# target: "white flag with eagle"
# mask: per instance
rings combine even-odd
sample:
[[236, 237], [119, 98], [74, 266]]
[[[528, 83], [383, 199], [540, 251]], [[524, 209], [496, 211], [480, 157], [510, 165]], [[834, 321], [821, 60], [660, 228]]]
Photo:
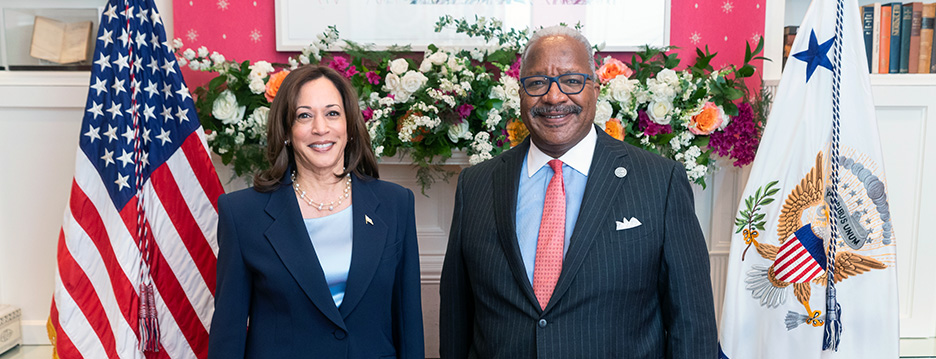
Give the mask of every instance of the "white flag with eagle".
[[857, 0], [814, 0], [808, 9], [783, 72], [769, 119], [736, 217], [730, 255], [720, 335], [721, 359], [897, 358], [899, 341], [895, 236], [872, 97]]

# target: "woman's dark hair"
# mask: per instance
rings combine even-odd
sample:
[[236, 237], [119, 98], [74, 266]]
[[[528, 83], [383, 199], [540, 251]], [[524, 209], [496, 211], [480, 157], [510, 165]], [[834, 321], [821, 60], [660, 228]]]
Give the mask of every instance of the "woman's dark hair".
[[341, 178], [351, 171], [360, 178], [379, 178], [376, 158], [372, 150], [370, 140], [360, 108], [355, 90], [347, 79], [335, 70], [324, 66], [306, 65], [291, 71], [283, 81], [271, 105], [267, 127], [267, 145], [266, 158], [270, 167], [254, 176], [254, 188], [261, 192], [270, 192], [277, 189], [288, 167], [296, 168], [292, 146], [285, 143], [291, 136], [291, 129], [295, 121], [298, 97], [301, 87], [307, 83], [324, 77], [333, 84], [341, 95], [347, 123], [348, 141], [344, 150], [344, 172], [335, 176]]

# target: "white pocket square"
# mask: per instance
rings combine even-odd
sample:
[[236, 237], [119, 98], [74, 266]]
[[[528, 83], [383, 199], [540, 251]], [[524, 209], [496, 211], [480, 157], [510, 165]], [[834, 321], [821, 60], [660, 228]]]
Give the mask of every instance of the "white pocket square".
[[615, 221], [616, 223], [616, 230], [621, 231], [619, 230], [624, 230], [640, 226], [642, 224], [639, 220], [634, 217], [632, 217], [628, 221], [625, 216], [624, 221]]

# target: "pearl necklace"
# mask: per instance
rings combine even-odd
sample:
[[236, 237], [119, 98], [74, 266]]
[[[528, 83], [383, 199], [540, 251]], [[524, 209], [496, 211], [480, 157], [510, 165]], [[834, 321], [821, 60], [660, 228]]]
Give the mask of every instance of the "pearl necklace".
[[320, 211], [327, 209], [328, 211], [332, 211], [335, 207], [340, 206], [344, 199], [348, 198], [350, 194], [351, 184], [351, 179], [350, 172], [346, 177], [346, 185], [343, 193], [337, 200], [327, 203], [318, 203], [311, 199], [306, 197], [306, 192], [299, 187], [295, 170], [291, 176], [293, 183], [293, 187], [295, 191], [303, 201], [307, 202], [309, 206], [315, 208]]

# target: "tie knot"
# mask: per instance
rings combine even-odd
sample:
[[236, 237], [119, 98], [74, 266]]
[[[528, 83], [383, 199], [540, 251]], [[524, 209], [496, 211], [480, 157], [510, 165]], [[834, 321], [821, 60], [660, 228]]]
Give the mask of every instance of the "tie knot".
[[548, 165], [552, 168], [555, 173], [562, 173], [562, 167], [563, 163], [562, 161], [557, 159], [553, 159], [548, 162]]

